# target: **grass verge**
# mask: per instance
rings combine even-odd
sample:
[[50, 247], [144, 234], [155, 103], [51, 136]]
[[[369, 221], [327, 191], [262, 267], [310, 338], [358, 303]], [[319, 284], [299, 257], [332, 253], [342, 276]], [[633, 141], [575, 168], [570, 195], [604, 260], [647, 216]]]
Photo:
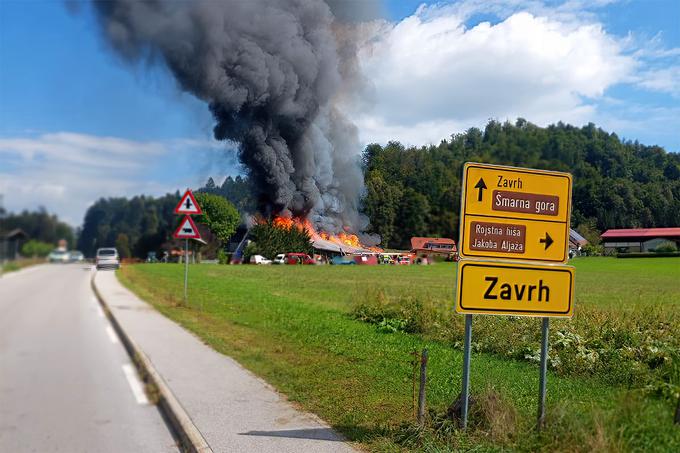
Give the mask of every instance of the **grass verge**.
[[28, 258], [12, 261], [8, 261], [4, 266], [0, 264], [0, 275], [20, 270], [24, 268], [39, 264], [45, 263], [45, 260], [41, 258]]

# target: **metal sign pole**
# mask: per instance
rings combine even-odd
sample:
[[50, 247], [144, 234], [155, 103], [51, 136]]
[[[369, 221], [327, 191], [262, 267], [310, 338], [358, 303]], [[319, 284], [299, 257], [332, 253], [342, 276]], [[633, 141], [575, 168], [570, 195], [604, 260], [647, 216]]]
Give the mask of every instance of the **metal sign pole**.
[[188, 239], [185, 239], [185, 263], [184, 284], [184, 300], [185, 306], [187, 303], [187, 292], [188, 280], [189, 252]]
[[466, 430], [468, 417], [469, 395], [469, 380], [470, 358], [472, 323], [472, 314], [465, 314], [465, 328], [464, 351], [463, 376], [462, 377], [462, 395], [461, 418], [461, 428]]
[[540, 430], [543, 426], [545, 419], [545, 408], [546, 392], [547, 370], [548, 348], [549, 326], [549, 318], [545, 316], [542, 320], [542, 340], [541, 345], [540, 368], [539, 391], [539, 401], [538, 412], [537, 429]]

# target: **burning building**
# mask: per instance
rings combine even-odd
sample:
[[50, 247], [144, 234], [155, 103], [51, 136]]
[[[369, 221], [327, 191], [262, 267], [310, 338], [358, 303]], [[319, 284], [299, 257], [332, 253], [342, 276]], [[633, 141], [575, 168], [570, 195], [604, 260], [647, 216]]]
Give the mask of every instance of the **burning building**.
[[312, 246], [316, 253], [328, 257], [339, 255], [353, 255], [376, 254], [382, 252], [382, 249], [374, 246], [369, 246], [362, 244], [358, 236], [354, 234], [344, 232], [340, 232], [336, 234], [325, 232], [318, 232], [310, 221], [306, 219], [278, 217], [274, 218], [274, 224], [284, 228], [298, 228], [306, 230], [310, 234]]

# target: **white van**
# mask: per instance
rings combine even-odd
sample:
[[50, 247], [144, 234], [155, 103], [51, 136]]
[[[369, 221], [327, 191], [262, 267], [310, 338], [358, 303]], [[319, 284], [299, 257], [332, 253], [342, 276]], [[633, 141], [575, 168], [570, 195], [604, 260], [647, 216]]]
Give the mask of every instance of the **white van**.
[[273, 259], [273, 264], [285, 264], [286, 262], [286, 254], [277, 254], [274, 260]]
[[254, 255], [250, 257], [250, 263], [253, 264], [272, 264], [272, 261], [260, 255]]
[[97, 270], [102, 269], [120, 269], [120, 261], [118, 251], [114, 248], [101, 248], [97, 250], [95, 262]]

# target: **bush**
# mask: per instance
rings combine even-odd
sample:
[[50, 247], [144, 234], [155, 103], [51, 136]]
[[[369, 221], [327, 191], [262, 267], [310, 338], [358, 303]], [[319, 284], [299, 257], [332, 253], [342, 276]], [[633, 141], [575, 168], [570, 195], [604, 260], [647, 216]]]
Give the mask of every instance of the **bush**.
[[197, 202], [204, 213], [197, 217], [196, 221], [207, 226], [223, 244], [226, 244], [237, 228], [241, 220], [238, 210], [225, 198], [219, 195], [197, 192], [195, 195]]
[[395, 300], [389, 299], [382, 290], [367, 290], [363, 297], [359, 298], [352, 311], [352, 316], [357, 319], [377, 325], [380, 331], [388, 333], [399, 331], [409, 333], [427, 333], [442, 326], [441, 313], [436, 310], [433, 301], [419, 296], [403, 296]]
[[52, 244], [35, 240], [30, 240], [23, 245], [21, 251], [23, 256], [32, 257], [45, 257], [52, 251], [54, 247]]
[[671, 253], [676, 252], [678, 251], [677, 247], [675, 243], [671, 241], [667, 241], [662, 243], [654, 249], [652, 251], [656, 253]]
[[[555, 372], [562, 375], [599, 376], [614, 384], [638, 388], [669, 398], [676, 398], [680, 390], [680, 338], [674, 333], [680, 331], [680, 313], [663, 307], [648, 309], [643, 312], [608, 310], [581, 306], [578, 317], [568, 320], [555, 319], [551, 323], [550, 335], [549, 366]], [[431, 300], [422, 296], [388, 296], [384, 290], [372, 289], [355, 295], [351, 316], [356, 319], [373, 324], [379, 331], [387, 333], [400, 332], [422, 334], [428, 338], [450, 343], [458, 349], [463, 349], [464, 331], [464, 317], [453, 315], [447, 302]], [[474, 322], [473, 351], [493, 353], [514, 359], [539, 363], [540, 324], [538, 319], [506, 316], [477, 316]]]
[[582, 249], [582, 253], [587, 256], [602, 256], [604, 253], [604, 248], [602, 245], [598, 245], [586, 244]]
[[218, 265], [219, 264], [225, 265], [230, 263], [231, 256], [232, 255], [226, 252], [222, 249], [220, 249], [217, 254]]

